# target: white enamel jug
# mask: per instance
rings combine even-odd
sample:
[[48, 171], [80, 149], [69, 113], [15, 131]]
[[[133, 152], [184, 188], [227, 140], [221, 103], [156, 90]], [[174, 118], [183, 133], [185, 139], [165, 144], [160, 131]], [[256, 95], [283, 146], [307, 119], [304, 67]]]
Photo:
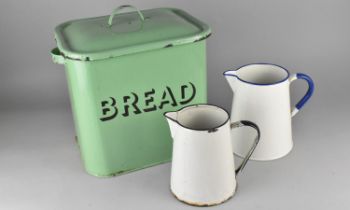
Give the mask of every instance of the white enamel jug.
[[[276, 65], [263, 63], [245, 65], [237, 69], [223, 72], [234, 93], [231, 116], [232, 121], [242, 119], [252, 121], [258, 124], [261, 131], [261, 139], [259, 144], [250, 159], [257, 160], [271, 160], [280, 158], [288, 154], [291, 150], [293, 146], [291, 123], [291, 119], [303, 106], [313, 94], [314, 87], [312, 79], [307, 75], [300, 73], [291, 75], [285, 68]], [[253, 132], [247, 129], [237, 129], [232, 131], [232, 137], [234, 153], [242, 157], [248, 151], [250, 146], [249, 142]], [[309, 87], [305, 95], [296, 105], [291, 112], [290, 97], [290, 83], [297, 79], [302, 79], [307, 81]]]
[[[164, 114], [168, 122], [173, 140], [173, 147], [171, 177], [171, 190], [177, 199], [191, 205], [202, 206], [207, 206], [219, 204], [231, 198], [235, 192], [236, 186], [236, 181], [235, 176], [243, 169], [256, 146], [259, 140], [260, 133], [258, 127], [253, 123], [249, 121], [238, 121], [234, 123], [230, 122], [229, 114], [222, 108], [212, 105], [200, 104], [185, 107], [176, 112], [168, 112]], [[231, 140], [231, 129], [242, 126], [250, 126], [256, 130], [257, 136], [242, 163], [235, 171], [234, 166], [234, 159]]]

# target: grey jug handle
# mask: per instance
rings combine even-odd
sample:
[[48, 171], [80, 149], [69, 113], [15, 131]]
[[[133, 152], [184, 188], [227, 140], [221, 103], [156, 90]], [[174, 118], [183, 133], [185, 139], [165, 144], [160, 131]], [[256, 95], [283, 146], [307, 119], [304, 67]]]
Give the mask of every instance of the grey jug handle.
[[230, 124], [231, 129], [237, 128], [245, 126], [251, 127], [255, 129], [257, 133], [257, 135], [253, 143], [253, 144], [247, 154], [243, 160], [241, 164], [235, 171], [236, 177], [238, 173], [239, 173], [243, 170], [249, 159], [256, 148], [260, 139], [260, 130], [258, 126], [254, 123], [250, 121], [242, 120], [240, 121], [234, 122]]

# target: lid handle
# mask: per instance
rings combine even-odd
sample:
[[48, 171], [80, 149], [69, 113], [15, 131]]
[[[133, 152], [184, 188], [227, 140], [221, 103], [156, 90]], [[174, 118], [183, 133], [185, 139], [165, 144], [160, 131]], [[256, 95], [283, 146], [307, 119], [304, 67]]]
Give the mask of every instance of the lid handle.
[[142, 25], [144, 21], [144, 17], [142, 13], [135, 7], [131, 5], [122, 5], [118, 7], [119, 8], [114, 9], [112, 13], [109, 18], [108, 23], [109, 27], [113, 26], [112, 25], [114, 16], [120, 13], [120, 11], [124, 9], [125, 8], [129, 8], [137, 12], [140, 18], [141, 22]]

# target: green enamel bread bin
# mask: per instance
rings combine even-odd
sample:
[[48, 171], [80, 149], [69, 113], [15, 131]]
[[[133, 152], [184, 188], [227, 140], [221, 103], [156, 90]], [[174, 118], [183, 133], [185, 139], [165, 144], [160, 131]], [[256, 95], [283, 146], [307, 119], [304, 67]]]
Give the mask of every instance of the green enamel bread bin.
[[[70, 21], [58, 25], [55, 29], [55, 38], [58, 46], [50, 52], [55, 63], [64, 64], [74, 119], [76, 133], [83, 161], [87, 172], [92, 175], [99, 176], [113, 176], [166, 162], [171, 160], [172, 143], [169, 130], [163, 112], [176, 110], [187, 105], [207, 102], [206, 53], [206, 39], [210, 34], [210, 29], [207, 25], [179, 9], [167, 8], [159, 8], [140, 11], [128, 4], [115, 9], [110, 16], [97, 17]], [[124, 9], [133, 9], [125, 13]]]

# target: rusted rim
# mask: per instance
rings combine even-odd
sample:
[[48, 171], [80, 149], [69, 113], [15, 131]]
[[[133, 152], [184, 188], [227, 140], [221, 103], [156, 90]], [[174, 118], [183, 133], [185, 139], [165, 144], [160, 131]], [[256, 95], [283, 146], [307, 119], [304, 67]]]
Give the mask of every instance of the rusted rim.
[[189, 201], [184, 200], [179, 198], [171, 189], [170, 187], [170, 191], [175, 198], [181, 202], [192, 206], [201, 207], [207, 207], [214, 206], [225, 203], [225, 202], [229, 200], [234, 196], [236, 192], [238, 187], [237, 183], [236, 182], [236, 186], [234, 191], [232, 195], [231, 195], [227, 198], [226, 198], [222, 201], [215, 203], [197, 203]]

